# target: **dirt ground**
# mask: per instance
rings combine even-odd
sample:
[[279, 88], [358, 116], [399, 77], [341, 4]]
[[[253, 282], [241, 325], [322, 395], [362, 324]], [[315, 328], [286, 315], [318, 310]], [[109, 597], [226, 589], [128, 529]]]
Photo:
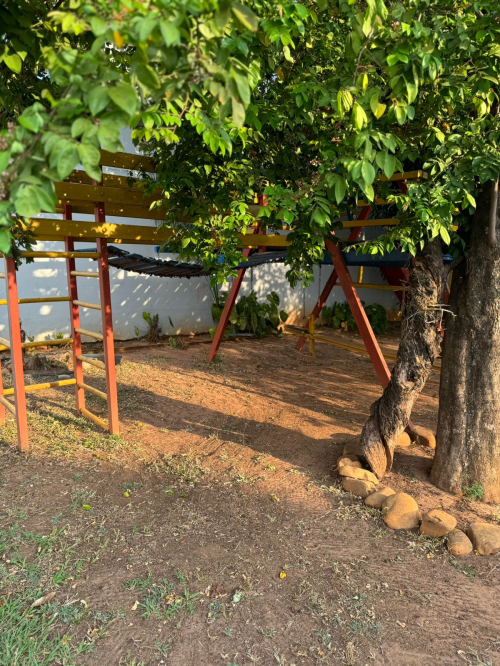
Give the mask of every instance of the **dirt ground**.
[[[27, 460], [16, 451], [13, 420], [6, 422], [0, 442], [0, 666], [88, 665], [153, 666], [213, 666], [343, 664], [350, 666], [447, 666], [463, 664], [491, 666], [500, 664], [500, 561], [498, 556], [451, 559], [442, 540], [388, 530], [377, 512], [342, 490], [334, 466], [345, 442], [360, 433], [370, 405], [381, 392], [368, 357], [320, 344], [315, 358], [295, 351], [295, 337], [224, 343], [218, 362], [207, 364], [207, 344], [129, 350], [118, 367], [120, 415], [123, 426], [120, 438], [103, 435], [95, 425], [75, 415], [73, 387], [29, 395], [32, 450]], [[499, 507], [452, 497], [429, 485], [432, 451], [416, 446], [396, 452], [394, 469], [386, 480], [394, 489], [412, 493], [423, 511], [437, 506], [452, 511], [463, 529], [478, 515], [493, 522], [500, 519]], [[432, 376], [413, 413], [414, 423], [435, 427], [439, 374]], [[89, 370], [87, 382], [104, 389], [101, 371]], [[89, 410], [105, 415], [100, 399], [89, 396]], [[53, 598], [32, 609], [33, 601], [53, 592]]]

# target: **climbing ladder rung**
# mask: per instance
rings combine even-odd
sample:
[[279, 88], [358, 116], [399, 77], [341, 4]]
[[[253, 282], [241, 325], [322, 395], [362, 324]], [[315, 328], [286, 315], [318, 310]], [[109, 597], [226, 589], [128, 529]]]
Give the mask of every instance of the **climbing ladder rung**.
[[74, 304], [80, 307], [91, 309], [100, 310], [102, 309], [100, 304], [98, 304], [90, 303], [78, 300], [73, 300], [73, 304]]
[[4, 398], [5, 397], [0, 396], [0, 404], [2, 404], [9, 412], [15, 416], [16, 416], [16, 410], [14, 405]]
[[107, 402], [107, 394], [95, 388], [84, 383], [77, 383], [78, 388], [80, 388], [93, 394], [105, 401]]
[[[9, 349], [10, 351], [10, 341], [4, 338], [0, 337], [0, 346], [1, 344], [4, 348], [5, 349]], [[0, 349], [1, 351], [1, 347]]]
[[87, 251], [79, 252], [75, 251], [69, 252], [61, 252], [39, 251], [29, 251], [25, 252], [22, 252], [20, 256], [28, 258], [85, 258], [91, 258], [95, 259], [100, 257], [100, 254], [97, 252]]
[[94, 332], [79, 328], [75, 328], [75, 332], [80, 334], [81, 335], [85, 335], [89, 337], [91, 337], [100, 341], [103, 341], [103, 335], [99, 333]]
[[[32, 298], [18, 299], [18, 304], [42, 303], [61, 302], [66, 302], [70, 301], [70, 297], [47, 297], [45, 298]], [[7, 305], [8, 303], [7, 299], [0, 299], [0, 305]]]
[[0, 279], [5, 279], [5, 273], [0, 273]]
[[[76, 384], [76, 380], [73, 378], [69, 379], [56, 381], [30, 385], [26, 385], [24, 388], [26, 393], [34, 392], [47, 389], [60, 387], [63, 386], [67, 386]], [[8, 388], [3, 391], [4, 396], [9, 395], [14, 395], [14, 388]]]
[[81, 414], [85, 416], [108, 432], [109, 429], [108, 424], [102, 419], [95, 415], [91, 412], [85, 408], [81, 408]]
[[97, 272], [74, 271], [71, 271], [70, 274], [72, 276], [82, 277], [99, 278], [99, 273]]
[[77, 355], [77, 360], [88, 364], [98, 368], [101, 369], [105, 370], [106, 368], [105, 364], [97, 359], [90, 358], [83, 355]]

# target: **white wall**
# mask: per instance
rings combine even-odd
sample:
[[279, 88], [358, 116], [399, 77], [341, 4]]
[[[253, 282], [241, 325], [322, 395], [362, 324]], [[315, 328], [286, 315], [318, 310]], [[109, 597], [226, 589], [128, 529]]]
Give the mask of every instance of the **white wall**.
[[[211, 316], [211, 294], [206, 278], [181, 279], [146, 276], [110, 268], [114, 332], [117, 339], [135, 338], [135, 327], [139, 328], [142, 335], [148, 328], [142, 317], [143, 310], [160, 316], [160, 323], [164, 333], [205, 333], [213, 324]], [[36, 298], [66, 296], [68, 292], [65, 260], [39, 258], [29, 265], [23, 264], [18, 272], [18, 286], [19, 298]], [[302, 287], [291, 290], [286, 279], [286, 267], [281, 264], [270, 264], [253, 269], [253, 278], [248, 270], [240, 294], [249, 294], [251, 281], [259, 297], [264, 298], [272, 289], [279, 294], [282, 308], [290, 314], [290, 322], [301, 322], [304, 312], [304, 291]], [[37, 340], [52, 339], [58, 332], [68, 336], [70, 332], [68, 302], [20, 305], [22, 328]], [[310, 313], [319, 295], [319, 284], [323, 287], [332, 270], [330, 265], [315, 269], [316, 283], [305, 290], [305, 315]], [[360, 290], [360, 297], [366, 304], [377, 302], [394, 311], [398, 310], [398, 302], [392, 291]], [[78, 278], [78, 299], [95, 303], [99, 302], [98, 279]], [[80, 308], [81, 327], [101, 332], [100, 311]], [[145, 256], [155, 256], [155, 247], [140, 245], [123, 245], [123, 249]], [[112, 223], [152, 225], [153, 221], [108, 216], [107, 221]], [[364, 269], [364, 282], [384, 283], [377, 269]], [[76, 270], [96, 271], [96, 263], [90, 259], [76, 259]], [[9, 338], [6, 307], [0, 309], [0, 335]], [[34, 249], [64, 251], [63, 244], [58, 242], [39, 242]], [[327, 303], [344, 300], [342, 290], [336, 286]], [[137, 152], [129, 138], [125, 135], [122, 139], [126, 152]], [[95, 243], [87, 242], [76, 243], [77, 248], [95, 249]], [[106, 168], [106, 172], [124, 175], [128, 173], [122, 170]], [[93, 221], [90, 216], [74, 215], [74, 220]], [[358, 269], [351, 269], [352, 278], [357, 281]], [[162, 253], [161, 258], [172, 257]]]

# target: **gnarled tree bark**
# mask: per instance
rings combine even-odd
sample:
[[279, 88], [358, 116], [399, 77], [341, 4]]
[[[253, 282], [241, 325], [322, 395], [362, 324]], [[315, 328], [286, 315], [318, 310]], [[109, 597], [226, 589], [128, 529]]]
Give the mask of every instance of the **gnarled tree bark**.
[[[485, 501], [500, 502], [500, 240], [493, 244], [488, 239], [490, 194], [487, 186], [478, 199], [478, 206], [472, 225], [465, 261], [454, 271], [450, 300], [453, 316], [447, 316], [442, 365], [436, 453], [430, 480], [440, 488], [461, 495], [463, 486], [478, 484], [483, 488]], [[500, 208], [497, 201], [495, 238], [500, 239]]]
[[385, 389], [382, 396], [372, 405], [369, 417], [362, 432], [361, 439], [364, 455], [375, 474], [381, 479], [392, 466], [395, 443], [408, 425], [413, 405], [424, 386], [435, 361], [439, 354], [442, 336], [439, 327], [442, 317], [442, 298], [448, 272], [443, 262], [441, 244], [438, 239], [426, 243], [422, 251], [412, 258], [410, 265], [409, 291], [403, 307], [401, 335], [397, 361], [392, 372], [391, 380]]

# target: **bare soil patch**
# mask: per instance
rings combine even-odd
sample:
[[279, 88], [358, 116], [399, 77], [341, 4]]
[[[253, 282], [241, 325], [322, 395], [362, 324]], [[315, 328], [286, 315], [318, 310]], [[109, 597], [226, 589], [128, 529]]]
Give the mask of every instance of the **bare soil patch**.
[[[216, 364], [206, 363], [207, 345], [125, 351], [118, 373], [122, 435], [110, 438], [75, 413], [72, 388], [29, 395], [32, 452], [26, 460], [14, 450], [15, 436], [12, 420], [3, 429], [0, 450], [0, 632], [10, 651], [0, 650], [0, 666], [58, 664], [215, 666], [332, 664], [398, 666], [500, 665], [500, 569], [498, 556], [451, 559], [441, 540], [422, 537], [416, 532], [391, 532], [375, 511], [341, 490], [338, 474], [332, 470], [345, 442], [360, 432], [370, 404], [381, 393], [368, 358], [318, 343], [316, 358], [294, 351], [295, 337], [226, 343]], [[457, 499], [433, 487], [428, 480], [433, 451], [414, 446], [396, 452], [394, 469], [386, 480], [395, 490], [413, 494], [423, 511], [438, 507], [455, 514], [462, 529], [478, 515], [494, 523], [498, 508], [484, 503]], [[435, 427], [439, 375], [433, 375], [413, 412], [414, 423]], [[57, 595], [48, 603], [30, 610], [34, 600], [54, 590]], [[103, 389], [101, 372], [88, 372], [89, 383]], [[88, 408], [104, 415], [102, 403], [91, 395]], [[50, 623], [46, 639], [42, 640], [41, 624]]]

